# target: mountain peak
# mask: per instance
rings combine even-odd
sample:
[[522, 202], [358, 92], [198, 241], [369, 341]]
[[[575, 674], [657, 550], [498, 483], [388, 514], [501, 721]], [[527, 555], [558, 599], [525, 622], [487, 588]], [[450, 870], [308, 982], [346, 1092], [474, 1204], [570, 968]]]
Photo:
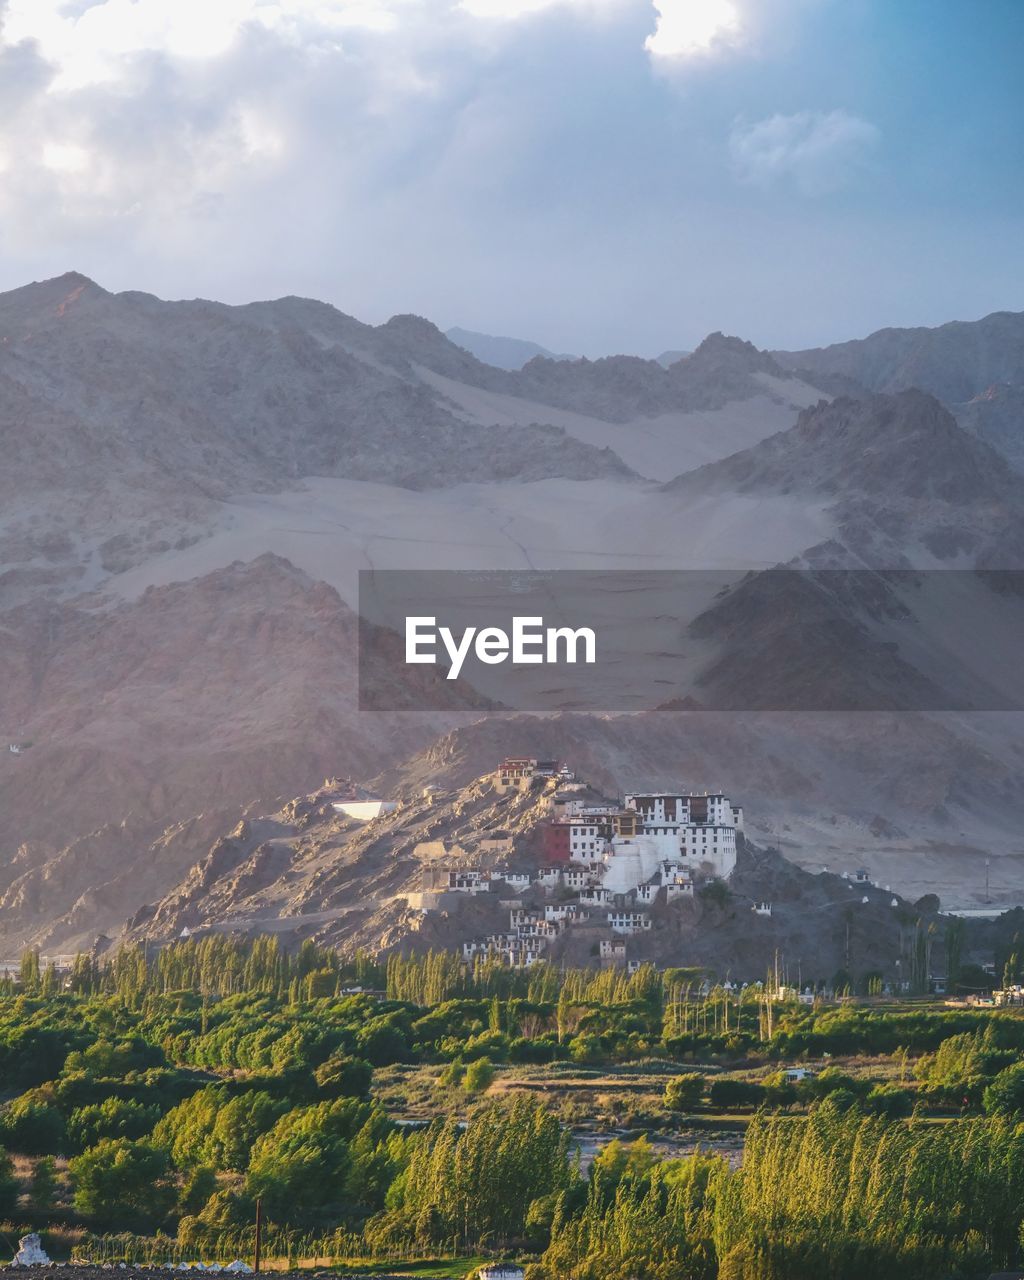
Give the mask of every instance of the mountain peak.
[[692, 355], [730, 354], [745, 355], [757, 357], [763, 354], [752, 343], [735, 336], [725, 334], [721, 331], [716, 331], [706, 336], [694, 351]]
[[434, 341], [441, 340], [447, 343], [445, 336], [439, 328], [432, 322], [423, 317], [411, 313], [394, 315], [385, 322], [380, 328], [384, 331], [406, 337], [414, 338], [420, 341], [427, 339]]

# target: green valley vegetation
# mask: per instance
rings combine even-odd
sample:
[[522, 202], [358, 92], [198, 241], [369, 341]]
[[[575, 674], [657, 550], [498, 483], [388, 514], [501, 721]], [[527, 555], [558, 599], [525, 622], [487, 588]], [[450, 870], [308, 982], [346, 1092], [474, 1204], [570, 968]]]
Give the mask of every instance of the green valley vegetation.
[[[418, 958], [344, 958], [309, 943], [290, 955], [271, 937], [244, 941], [216, 935], [159, 948], [129, 948], [58, 971], [31, 954], [0, 989], [0, 1071], [5, 1094], [0, 1114], [0, 1215], [96, 1259], [168, 1260], [252, 1256], [256, 1204], [262, 1204], [268, 1255], [369, 1261], [519, 1256], [532, 1280], [855, 1280], [867, 1274], [936, 1280], [978, 1276], [1020, 1262], [1024, 1205], [1024, 1016], [1017, 1010], [954, 1009], [921, 1002], [798, 1003], [762, 983], [739, 992], [690, 971], [559, 971], [541, 964], [522, 972], [436, 953]], [[587, 1157], [560, 1100], [567, 1083], [580, 1095], [648, 1097], [649, 1135], [595, 1142]], [[666, 1138], [693, 1130], [692, 1153], [665, 1153]], [[734, 1137], [733, 1159], [714, 1147], [716, 1126]], [[401, 1104], [417, 1089], [426, 1114], [411, 1118]]]

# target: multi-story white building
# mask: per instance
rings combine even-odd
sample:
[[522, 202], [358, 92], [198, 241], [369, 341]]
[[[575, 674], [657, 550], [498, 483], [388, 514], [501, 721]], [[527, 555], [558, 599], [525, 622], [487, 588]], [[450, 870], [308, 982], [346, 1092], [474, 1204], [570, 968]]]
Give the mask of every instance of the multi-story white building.
[[610, 911], [607, 918], [609, 927], [615, 932], [629, 936], [651, 928], [651, 918], [645, 911]]
[[569, 854], [572, 862], [595, 863], [601, 860], [608, 846], [607, 829], [605, 825], [593, 820], [584, 818], [571, 818], [568, 824]]
[[697, 866], [707, 864], [716, 878], [727, 878], [733, 871], [736, 861], [736, 828], [728, 825], [691, 824], [679, 828], [680, 855], [686, 861]]
[[638, 813], [644, 831], [670, 831], [682, 826], [712, 824], [742, 828], [743, 820], [742, 807], [736, 806], [722, 793], [670, 793], [636, 793], [625, 795], [624, 805]]

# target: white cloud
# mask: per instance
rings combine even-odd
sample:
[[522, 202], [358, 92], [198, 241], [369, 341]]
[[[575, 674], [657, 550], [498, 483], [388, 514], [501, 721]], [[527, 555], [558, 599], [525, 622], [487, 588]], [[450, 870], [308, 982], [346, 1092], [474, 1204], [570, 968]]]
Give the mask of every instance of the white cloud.
[[460, 0], [459, 8], [474, 17], [495, 20], [514, 20], [524, 16], [540, 12], [562, 2], [562, 0]]
[[89, 168], [89, 152], [84, 148], [74, 144], [52, 142], [44, 145], [42, 153], [42, 162], [45, 167], [55, 172], [79, 173]]
[[422, 0], [213, 0], [99, 0], [82, 9], [68, 5], [65, 0], [8, 0], [3, 37], [10, 46], [29, 39], [58, 71], [52, 87], [63, 91], [118, 79], [128, 59], [141, 54], [158, 54], [173, 58], [212, 59], [227, 53], [247, 25], [272, 31], [302, 43], [321, 35], [356, 30], [385, 31], [394, 29], [404, 10], [423, 8]]
[[718, 47], [737, 43], [742, 35], [742, 25], [739, 10], [733, 0], [652, 0], [658, 15], [655, 32], [644, 42], [646, 50], [656, 58], [671, 59], [685, 58], [707, 53]]
[[834, 110], [828, 113], [807, 111], [789, 115], [777, 114], [752, 124], [737, 122], [730, 137], [730, 150], [737, 175], [745, 182], [765, 187], [781, 182], [791, 182], [806, 195], [824, 195], [848, 185], [861, 173], [880, 138], [879, 130], [869, 121], [843, 110]]

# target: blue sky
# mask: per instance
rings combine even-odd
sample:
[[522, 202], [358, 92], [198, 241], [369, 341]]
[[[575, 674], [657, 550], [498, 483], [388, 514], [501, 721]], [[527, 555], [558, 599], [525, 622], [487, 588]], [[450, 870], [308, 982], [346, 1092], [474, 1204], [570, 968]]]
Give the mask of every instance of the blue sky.
[[0, 288], [75, 268], [111, 287], [238, 301], [290, 293], [321, 297], [371, 322], [401, 311], [588, 354], [691, 346], [713, 328], [738, 333], [764, 346], [803, 346], [855, 336], [885, 325], [928, 324], [1024, 307], [1024, 4], [1017, 0], [483, 0], [8, 0], [0, 4]]

